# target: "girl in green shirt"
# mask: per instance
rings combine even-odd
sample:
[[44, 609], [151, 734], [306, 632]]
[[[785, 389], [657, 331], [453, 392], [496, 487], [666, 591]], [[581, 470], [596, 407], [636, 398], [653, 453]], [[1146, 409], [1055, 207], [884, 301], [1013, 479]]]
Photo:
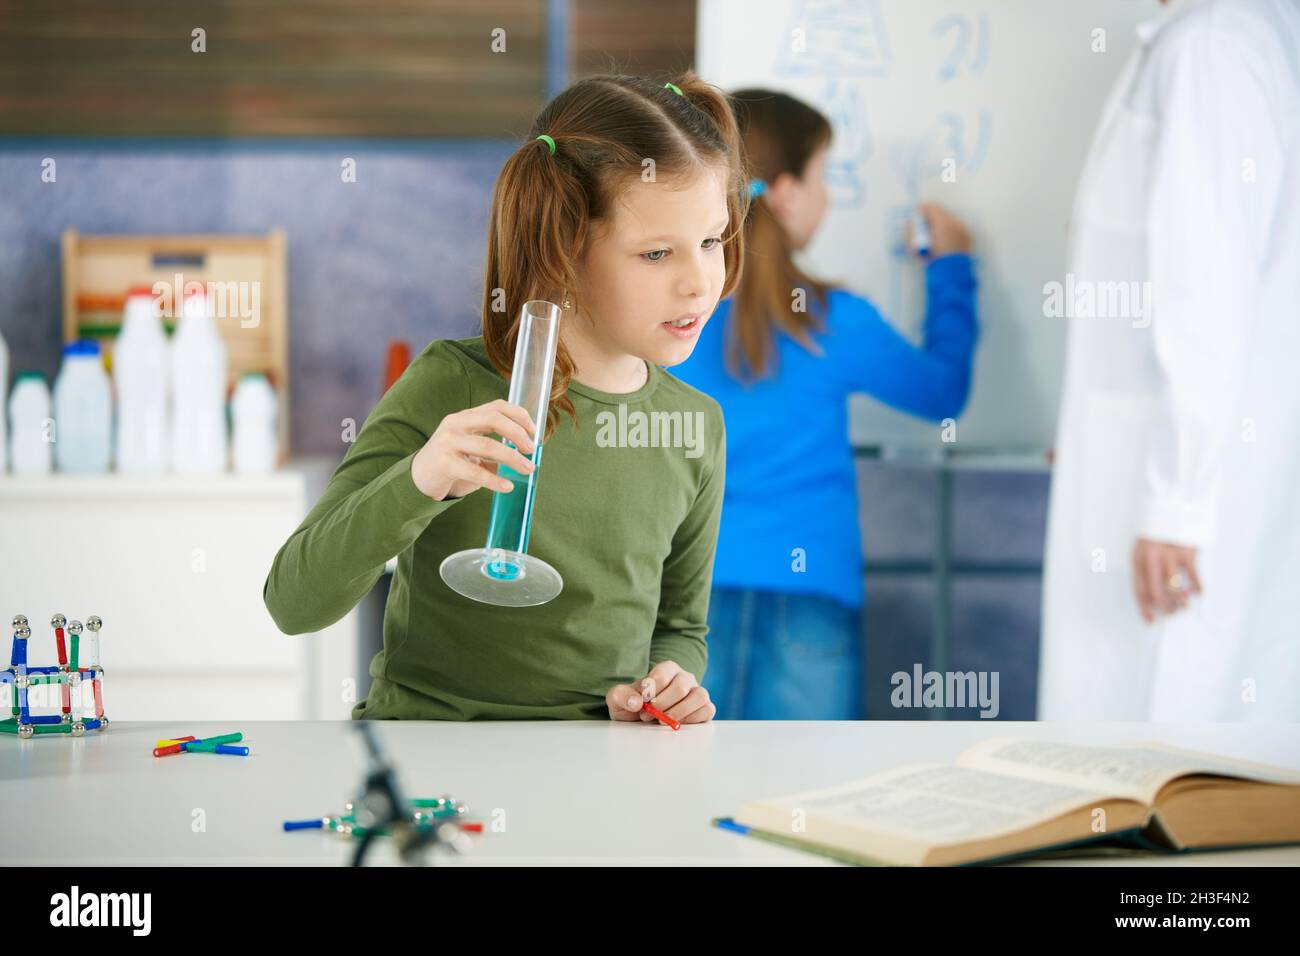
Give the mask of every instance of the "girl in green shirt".
[[[433, 341], [378, 403], [309, 515], [278, 552], [265, 584], [264, 601], [281, 631], [294, 634], [321, 630], [341, 618], [368, 592], [393, 554], [399, 556], [384, 618], [384, 647], [371, 663], [372, 688], [352, 717], [420, 719], [600, 718], [649, 722], [644, 700], [684, 723], [709, 721], [716, 710], [704, 687], [708, 601], [725, 474], [725, 429], [719, 404], [662, 370], [686, 359], [715, 306], [736, 284], [748, 197], [735, 120], [725, 94], [689, 73], [670, 85], [627, 76], [598, 76], [577, 82], [547, 105], [498, 176], [490, 214], [480, 337]], [[542, 424], [547, 472], [539, 477], [528, 550], [560, 571], [565, 584], [558, 598], [535, 608], [498, 607], [463, 598], [441, 580], [438, 567], [447, 555], [484, 544], [492, 495], [513, 486], [495, 470], [502, 463], [526, 474], [532, 462], [492, 435], [508, 439], [528, 454]], [[564, 305], [548, 418], [539, 424], [506, 398], [522, 303], [536, 298]]]

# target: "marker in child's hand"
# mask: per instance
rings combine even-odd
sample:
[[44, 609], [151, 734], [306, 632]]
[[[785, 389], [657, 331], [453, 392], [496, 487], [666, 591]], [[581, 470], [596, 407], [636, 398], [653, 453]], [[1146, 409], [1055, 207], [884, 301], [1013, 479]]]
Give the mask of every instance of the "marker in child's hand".
[[[642, 720], [646, 716], [653, 717], [677, 731], [680, 727], [680, 723], [654, 706], [651, 701], [655, 694], [655, 688], [653, 679], [645, 678], [640, 683], [642, 702], [641, 710]], [[628, 700], [627, 709], [631, 711], [637, 698], [633, 697]]]
[[928, 224], [919, 206], [913, 208], [910, 216], [911, 234], [911, 246], [913, 251], [920, 256], [929, 256], [932, 239]]
[[643, 701], [643, 709], [649, 714], [676, 731], [680, 729], [680, 722], [660, 710], [648, 701]]

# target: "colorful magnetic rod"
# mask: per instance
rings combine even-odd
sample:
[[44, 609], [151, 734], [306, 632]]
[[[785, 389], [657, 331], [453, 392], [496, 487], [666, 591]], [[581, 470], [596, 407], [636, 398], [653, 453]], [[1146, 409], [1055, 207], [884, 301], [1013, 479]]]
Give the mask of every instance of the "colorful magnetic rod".
[[[45, 734], [66, 734], [79, 738], [88, 730], [104, 731], [110, 723], [104, 712], [102, 685], [105, 671], [100, 661], [99, 631], [102, 627], [102, 619], [95, 615], [88, 616], [84, 629], [88, 632], [83, 664], [81, 642], [83, 626], [78, 620], [69, 621], [61, 614], [54, 614], [50, 623], [54, 631], [58, 664], [49, 666], [28, 665], [28, 641], [31, 635], [28, 619], [20, 614], [13, 618], [13, 634], [9, 667], [0, 671], [0, 684], [11, 684], [11, 717], [0, 721], [0, 732], [26, 739]], [[57, 685], [60, 689], [60, 713], [47, 715], [32, 715], [28, 690], [40, 685]], [[82, 717], [81, 688], [84, 679], [93, 687], [94, 715]]]
[[[450, 822], [466, 832], [483, 832], [483, 823], [464, 820], [467, 809], [465, 804], [457, 802], [452, 795], [437, 798], [420, 798], [411, 800], [413, 825], [417, 827], [431, 827]], [[369, 831], [357, 821], [356, 808], [353, 803], [346, 803], [342, 816], [317, 818], [295, 821], [283, 821], [284, 832], [311, 829], [331, 830], [343, 837], [362, 837]], [[389, 827], [382, 826], [375, 829], [376, 835], [389, 836]]]
[[250, 749], [246, 746], [231, 746], [243, 740], [241, 731], [202, 739], [189, 736], [159, 740], [153, 750], [154, 757], [161, 757], [183, 753], [209, 753], [248, 756]]

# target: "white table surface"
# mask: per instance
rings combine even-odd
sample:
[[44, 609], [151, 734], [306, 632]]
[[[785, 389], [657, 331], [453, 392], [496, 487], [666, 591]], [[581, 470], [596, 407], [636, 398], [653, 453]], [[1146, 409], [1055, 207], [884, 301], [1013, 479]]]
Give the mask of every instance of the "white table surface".
[[[376, 721], [373, 725], [407, 797], [453, 796], [468, 804], [470, 818], [491, 821], [495, 811], [504, 811], [505, 830], [473, 837], [473, 851], [462, 858], [439, 853], [434, 864], [838, 865], [829, 860], [716, 829], [709, 819], [734, 814], [745, 801], [837, 784], [907, 762], [955, 760], [968, 745], [991, 736], [1019, 736], [1097, 744], [1149, 740], [1300, 769], [1300, 725], [1218, 724], [1185, 725], [963, 721], [752, 722], [720, 721], [673, 730], [656, 725], [606, 721], [542, 722], [453, 722]], [[349, 860], [350, 841], [323, 831], [282, 832], [282, 821], [339, 814], [364, 781], [362, 740], [350, 721], [166, 724], [123, 722], [84, 737], [0, 738], [0, 864], [137, 865], [337, 865]], [[1143, 859], [1125, 865], [1300, 865], [1300, 846]], [[154, 741], [175, 734], [203, 736], [242, 731], [250, 757], [191, 754], [154, 758]], [[385, 839], [372, 848], [368, 862], [379, 864], [397, 860]]]

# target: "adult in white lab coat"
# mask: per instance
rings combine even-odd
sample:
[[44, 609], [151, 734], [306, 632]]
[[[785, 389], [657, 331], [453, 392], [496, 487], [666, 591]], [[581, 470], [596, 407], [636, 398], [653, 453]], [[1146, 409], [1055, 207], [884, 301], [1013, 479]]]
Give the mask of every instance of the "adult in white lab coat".
[[1300, 0], [1181, 0], [1139, 29], [1140, 43], [1104, 110], [1078, 189], [1069, 248], [1074, 297], [1049, 517], [1039, 689], [1039, 719], [1300, 721]]

